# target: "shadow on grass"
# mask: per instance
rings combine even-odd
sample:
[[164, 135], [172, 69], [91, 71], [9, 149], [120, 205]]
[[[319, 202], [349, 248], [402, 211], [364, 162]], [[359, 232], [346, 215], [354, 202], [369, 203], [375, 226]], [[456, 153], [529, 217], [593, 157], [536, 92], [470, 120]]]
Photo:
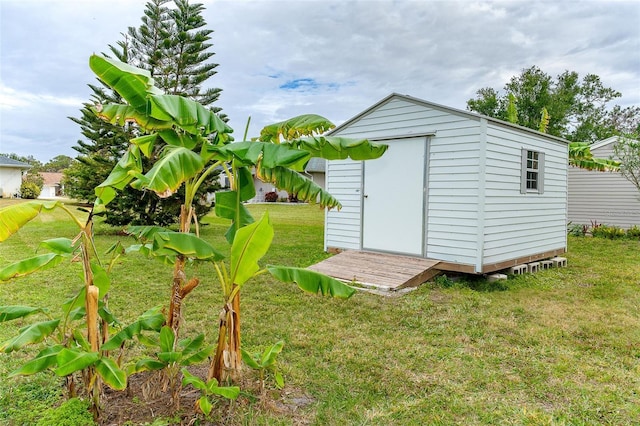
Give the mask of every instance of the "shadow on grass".
[[509, 290], [508, 280], [503, 280], [490, 282], [483, 276], [460, 274], [444, 274], [436, 277], [431, 284], [433, 287], [440, 288], [466, 288], [480, 292], [492, 292], [505, 291]]

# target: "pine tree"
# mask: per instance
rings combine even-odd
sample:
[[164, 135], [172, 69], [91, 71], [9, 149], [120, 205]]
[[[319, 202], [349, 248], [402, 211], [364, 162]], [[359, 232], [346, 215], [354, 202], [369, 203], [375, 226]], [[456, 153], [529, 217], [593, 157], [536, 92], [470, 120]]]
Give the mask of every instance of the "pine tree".
[[[214, 55], [209, 50], [212, 30], [205, 29], [206, 23], [202, 15], [204, 8], [201, 4], [190, 5], [188, 0], [175, 0], [175, 8], [168, 7], [169, 0], [151, 0], [146, 4], [140, 27], [129, 27], [123, 40], [109, 46], [110, 54], [121, 61], [148, 70], [154, 78], [157, 86], [167, 93], [190, 97], [217, 112], [221, 110], [210, 105], [219, 99], [221, 89], [211, 88], [204, 90], [201, 86], [216, 73], [217, 64], [206, 62]], [[89, 202], [94, 199], [93, 189], [106, 178], [127, 145], [127, 141], [138, 131], [131, 125], [119, 126], [107, 123], [96, 117], [89, 109], [91, 105], [87, 104], [81, 111], [81, 118], [70, 118], [80, 125], [86, 141], [79, 141], [75, 149], [80, 153], [77, 164], [66, 172], [65, 187], [70, 189], [70, 195]], [[148, 223], [167, 225], [175, 222], [178, 218], [181, 200], [180, 193], [161, 200], [154, 195], [127, 187], [122, 192], [115, 203], [111, 203], [106, 213], [106, 222], [113, 225]], [[212, 174], [199, 191], [201, 201], [196, 207], [196, 215], [201, 216], [207, 213], [212, 207], [205, 202], [205, 193], [217, 190], [217, 174]], [[114, 92], [106, 93], [104, 88], [90, 85], [94, 93], [91, 103], [122, 102]], [[143, 165], [148, 170], [154, 162], [153, 158]], [[157, 143], [155, 149], [158, 154], [165, 144]]]

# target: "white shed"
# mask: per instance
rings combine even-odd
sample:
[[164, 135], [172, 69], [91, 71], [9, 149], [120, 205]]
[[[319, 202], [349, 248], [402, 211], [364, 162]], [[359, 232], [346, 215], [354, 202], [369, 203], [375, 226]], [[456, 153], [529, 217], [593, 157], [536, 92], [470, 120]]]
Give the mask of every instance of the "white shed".
[[[570, 166], [568, 176], [569, 181], [568, 192], [568, 218], [570, 222], [577, 224], [590, 225], [594, 223], [612, 225], [628, 228], [634, 225], [640, 226], [640, 191], [618, 172], [607, 172], [589, 171]], [[594, 156], [600, 158], [614, 158], [614, 146], [619, 137], [615, 136], [591, 145], [591, 151]]]
[[8, 198], [12, 197], [20, 191], [22, 180], [22, 173], [32, 167], [29, 164], [12, 159], [4, 156], [0, 156], [0, 197]]
[[392, 94], [333, 130], [331, 134], [336, 136], [363, 137], [388, 144], [390, 149], [380, 159], [364, 162], [345, 160], [327, 162], [326, 189], [343, 204], [341, 211], [331, 210], [325, 214], [325, 250], [361, 250], [401, 254], [441, 261], [437, 269], [474, 273], [486, 273], [523, 263], [555, 256], [566, 251], [568, 141], [488, 117], [435, 104], [405, 95]]

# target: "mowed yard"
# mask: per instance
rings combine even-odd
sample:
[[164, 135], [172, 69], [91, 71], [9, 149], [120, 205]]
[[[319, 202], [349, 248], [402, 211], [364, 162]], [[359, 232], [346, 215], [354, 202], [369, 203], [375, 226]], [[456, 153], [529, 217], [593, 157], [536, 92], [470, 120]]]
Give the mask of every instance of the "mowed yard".
[[[384, 297], [360, 292], [348, 300], [334, 300], [304, 293], [294, 286], [280, 283], [264, 275], [246, 285], [242, 292], [243, 346], [257, 351], [281, 339], [286, 343], [278, 361], [286, 382], [284, 390], [271, 396], [296, 409], [278, 410], [278, 404], [255, 404], [234, 409], [232, 424], [321, 425], [640, 425], [640, 241], [570, 237], [567, 256], [570, 267], [510, 278], [507, 282], [489, 283], [477, 277], [454, 282], [442, 277], [400, 297]], [[268, 209], [276, 230], [274, 244], [262, 263], [307, 266], [329, 256], [323, 252], [323, 212], [313, 205], [248, 205], [256, 219]], [[112, 312], [126, 325], [144, 311], [167, 301], [172, 268], [135, 254], [121, 258], [113, 269], [109, 304]], [[61, 401], [62, 382], [51, 373], [7, 380], [6, 375], [35, 354], [36, 350], [0, 355], [0, 424], [33, 425], [42, 411]], [[79, 264], [66, 264], [0, 285], [0, 305], [42, 306], [54, 311], [82, 285]], [[0, 267], [33, 254], [42, 240], [55, 237], [73, 237], [77, 230], [62, 212], [41, 215], [17, 234], [0, 245]], [[184, 335], [206, 332], [208, 341], [214, 342], [222, 300], [212, 267], [200, 266], [198, 271], [203, 283], [186, 299]], [[224, 252], [229, 252], [223, 235], [229, 224], [211, 215], [203, 221], [202, 236]], [[117, 241], [130, 242], [111, 228], [98, 224], [95, 237], [101, 253]], [[6, 340], [32, 319], [0, 324], [0, 341]], [[9, 201], [0, 199], [0, 208]]]

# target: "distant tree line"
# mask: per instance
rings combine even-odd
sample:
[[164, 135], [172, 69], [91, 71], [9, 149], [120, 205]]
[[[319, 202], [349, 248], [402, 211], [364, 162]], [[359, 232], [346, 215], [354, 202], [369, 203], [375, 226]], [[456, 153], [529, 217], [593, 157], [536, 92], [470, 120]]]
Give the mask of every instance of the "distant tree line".
[[481, 114], [511, 122], [536, 130], [543, 128], [548, 133], [575, 142], [591, 143], [616, 135], [637, 134], [640, 130], [640, 107], [636, 106], [623, 107], [610, 104], [616, 99], [622, 96], [620, 92], [604, 86], [599, 76], [587, 73], [581, 80], [578, 73], [573, 71], [565, 71], [554, 78], [535, 66], [523, 70], [519, 75], [513, 76], [501, 91], [490, 87], [481, 88], [476, 93], [476, 97], [467, 101], [467, 109]]

